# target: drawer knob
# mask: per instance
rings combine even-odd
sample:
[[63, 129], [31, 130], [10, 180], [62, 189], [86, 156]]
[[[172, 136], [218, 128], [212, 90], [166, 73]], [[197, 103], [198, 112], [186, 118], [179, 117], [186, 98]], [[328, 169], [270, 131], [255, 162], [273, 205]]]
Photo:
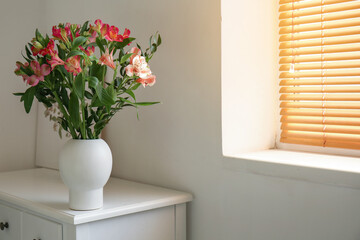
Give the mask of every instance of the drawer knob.
[[2, 231], [7, 228], [9, 228], [9, 226], [8, 222], [2, 223], [4, 222], [0, 222], [0, 227], [1, 231]]

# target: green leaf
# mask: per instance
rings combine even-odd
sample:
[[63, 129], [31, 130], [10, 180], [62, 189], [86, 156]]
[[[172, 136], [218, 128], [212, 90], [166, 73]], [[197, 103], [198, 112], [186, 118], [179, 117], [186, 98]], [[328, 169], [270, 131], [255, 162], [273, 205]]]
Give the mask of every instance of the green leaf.
[[47, 47], [46, 46], [45, 40], [41, 34], [38, 30], [37, 28], [35, 32], [36, 38], [36, 39], [43, 47]]
[[73, 41], [72, 46], [72, 50], [74, 50], [87, 41], [87, 38], [83, 36], [80, 36], [78, 37]]
[[67, 56], [66, 59], [67, 59], [74, 56], [81, 55], [79, 56], [84, 56], [85, 55], [82, 51], [76, 50], [71, 51]]
[[23, 93], [13, 93], [13, 95], [18, 96], [23, 96], [25, 94]]
[[96, 38], [96, 43], [102, 52], [106, 52], [105, 51], [103, 44], [102, 44], [100, 39], [98, 38]]
[[136, 99], [135, 95], [133, 91], [129, 89], [128, 88], [125, 92], [131, 96], [134, 100], [135, 102], [136, 100]]
[[26, 54], [29, 59], [33, 60], [33, 58], [31, 52], [27, 46], [25, 45]]
[[85, 87], [83, 76], [84, 75], [80, 74], [76, 76], [75, 81], [74, 88], [75, 92], [79, 98], [80, 99], [82, 99], [84, 96], [84, 90], [85, 92], [84, 85]]
[[103, 88], [99, 83], [96, 88], [96, 93], [100, 102], [104, 105], [107, 106], [113, 106], [111, 105], [115, 104], [116, 100], [115, 101], [112, 94], [108, 89], [108, 91]]
[[149, 40], [149, 46], [150, 46], [154, 43], [152, 41], [153, 37], [152, 35]]
[[65, 107], [68, 108], [69, 106], [69, 99], [68, 94], [66, 88], [62, 87], [61, 90], [60, 94], [61, 96], [62, 101]]
[[65, 59], [66, 53], [64, 52], [66, 51], [61, 48], [59, 47], [61, 46], [57, 45], [58, 50], [59, 54], [58, 53], [59, 58], [64, 59]]
[[160, 34], [158, 36], [157, 42], [157, 46], [160, 46], [162, 42], [162, 40]]
[[123, 42], [116, 42], [115, 46], [117, 49], [121, 49], [128, 45], [129, 44], [136, 39], [134, 38], [129, 37], [129, 38], [124, 39]]
[[116, 90], [115, 90], [113, 85], [111, 85], [107, 87], [106, 90], [106, 91], [111, 98], [113, 102], [113, 104], [116, 102], [117, 98]]
[[134, 91], [135, 90], [142, 84], [139, 83], [137, 83], [130, 89]]
[[130, 53], [125, 55], [121, 58], [120, 64], [122, 64], [126, 62], [133, 54], [134, 56], [134, 53]]
[[157, 51], [157, 45], [154, 43], [153, 43], [150, 48], [151, 52], [154, 53]]
[[138, 102], [134, 103], [135, 105], [140, 106], [147, 106], [161, 103], [159, 102]]
[[30, 88], [29, 87], [21, 98], [21, 101], [24, 101], [24, 106], [26, 113], [29, 113], [31, 109], [34, 97], [36, 90], [35, 86]]
[[93, 76], [90, 76], [85, 79], [88, 81], [89, 87], [96, 89], [96, 88], [99, 83], [99, 81], [97, 77]]
[[92, 99], [93, 95], [88, 91], [85, 91], [84, 96], [88, 99]]
[[80, 118], [79, 105], [79, 101], [77, 96], [73, 91], [70, 95], [69, 107], [69, 111], [70, 119], [74, 127], [77, 128], [80, 126]]
[[87, 30], [88, 24], [89, 21], [86, 21], [83, 25], [79, 33], [80, 35]]

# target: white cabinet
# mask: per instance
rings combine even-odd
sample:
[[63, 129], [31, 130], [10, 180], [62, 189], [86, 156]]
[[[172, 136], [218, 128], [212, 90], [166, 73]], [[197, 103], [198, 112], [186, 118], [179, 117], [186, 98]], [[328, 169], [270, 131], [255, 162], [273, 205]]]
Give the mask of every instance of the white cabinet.
[[186, 240], [186, 202], [192, 201], [192, 196], [186, 193], [158, 187], [112, 178], [104, 188], [104, 207], [98, 210], [90, 211], [76, 211], [68, 209], [68, 192], [65, 186], [61, 181], [58, 171], [41, 168], [4, 173], [0, 173], [0, 240], [113, 240], [117, 239], [136, 240]]
[[27, 213], [23, 213], [22, 218], [22, 234], [23, 240], [32, 240], [34, 239], [39, 240], [37, 239], [46, 240], [62, 240], [62, 225], [33, 215]]
[[17, 240], [21, 239], [21, 212], [18, 210], [2, 205], [0, 205], [0, 239], [3, 240]]

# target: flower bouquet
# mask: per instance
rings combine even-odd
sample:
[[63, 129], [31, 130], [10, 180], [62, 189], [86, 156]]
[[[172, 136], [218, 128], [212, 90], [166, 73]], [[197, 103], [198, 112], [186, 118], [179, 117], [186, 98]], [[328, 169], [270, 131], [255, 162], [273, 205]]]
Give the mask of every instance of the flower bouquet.
[[[20, 97], [28, 114], [30, 110], [35, 96], [47, 108], [46, 115], [50, 116], [50, 120], [55, 122], [54, 128], [58, 128], [60, 136], [63, 130], [74, 139], [97, 139], [103, 129], [117, 111], [127, 106], [134, 107], [152, 105], [158, 102], [137, 102], [134, 92], [140, 85], [151, 86], [155, 83], [156, 77], [152, 73], [148, 64], [161, 42], [160, 34], [156, 34], [150, 38], [150, 45], [144, 52], [138, 44], [134, 47], [129, 47], [136, 38], [130, 37], [130, 30], [125, 28], [124, 34], [119, 34], [119, 28], [104, 23], [98, 19], [93, 25], [89, 25], [88, 21], [81, 25], [67, 23], [52, 27], [52, 37], [44, 36], [37, 30], [34, 38], [25, 48], [26, 54], [24, 55], [25, 63], [17, 62], [15, 74], [22, 77], [29, 87], [24, 93], [14, 93]], [[112, 80], [106, 80], [107, 71], [112, 70]]]
[[[100, 133], [116, 112], [125, 107], [134, 107], [151, 105], [159, 102], [137, 102], [134, 92], [139, 86], [152, 86], [157, 78], [152, 73], [148, 64], [161, 43], [160, 35], [156, 34], [150, 38], [150, 46], [143, 51], [137, 43], [135, 48], [130, 46], [136, 38], [130, 37], [130, 30], [126, 29], [123, 34], [119, 34], [119, 28], [104, 23], [100, 20], [96, 20], [93, 26], [86, 22], [82, 25], [67, 23], [52, 27], [52, 37], [44, 36], [37, 30], [34, 38], [25, 48], [25, 63], [17, 62], [15, 74], [22, 77], [29, 86], [25, 93], [16, 93], [24, 104], [26, 112], [30, 111], [35, 96], [46, 108], [45, 114], [55, 123], [54, 128], [58, 128], [59, 136], [64, 131], [72, 138], [64, 145], [59, 155], [59, 168], [62, 179], [69, 188], [69, 200], [71, 209], [80, 210], [89, 210], [101, 208], [103, 204], [103, 187], [109, 178], [112, 166], [112, 156], [109, 146], [99, 137]], [[113, 77], [109, 79], [105, 77], [109, 70]]]

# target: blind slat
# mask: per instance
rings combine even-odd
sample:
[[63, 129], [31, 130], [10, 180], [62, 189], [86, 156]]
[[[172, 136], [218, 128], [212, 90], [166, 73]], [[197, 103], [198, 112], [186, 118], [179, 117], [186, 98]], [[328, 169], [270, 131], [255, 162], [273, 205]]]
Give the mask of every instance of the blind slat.
[[302, 85], [341, 85], [352, 84], [350, 85], [356, 84], [360, 84], [360, 78], [329, 78], [323, 79], [319, 78], [316, 78], [312, 79], [284, 79], [280, 81], [280, 86]]
[[339, 133], [358, 134], [360, 134], [360, 127], [358, 126], [342, 126], [332, 125], [312, 124], [305, 124], [289, 123], [286, 123], [282, 124], [281, 129], [286, 130], [304, 131], [317, 132]]
[[352, 134], [329, 133], [309, 132], [295, 131], [289, 130], [285, 130], [281, 132], [281, 137], [286, 137], [301, 138], [320, 139], [330, 140], [337, 141], [343, 141], [360, 142], [360, 135]]
[[342, 52], [347, 52], [360, 51], [360, 43], [356, 43], [352, 44], [334, 45], [329, 46], [301, 48], [297, 48], [291, 49], [281, 50], [279, 55], [282, 56], [291, 56], [309, 54], [331, 53]]
[[349, 118], [329, 117], [325, 118], [321, 117], [298, 116], [282, 116], [281, 118], [281, 122], [284, 123], [300, 123], [305, 124], [303, 123], [312, 124], [318, 124], [339, 125], [343, 125], [348, 126], [346, 125], [356, 126], [360, 126], [360, 119], [358, 118]]
[[281, 100], [296, 100], [315, 101], [360, 101], [360, 93], [354, 94], [355, 93], [351, 93], [347, 94], [281, 94], [280, 99]]
[[281, 87], [280, 89], [280, 93], [360, 93], [360, 86], [332, 86], [322, 85], [324, 86], [304, 87]]
[[280, 103], [280, 107], [283, 108], [312, 108], [339, 109], [360, 109], [360, 102], [343, 102], [339, 101], [335, 102], [327, 102], [329, 101], [321, 102], [302, 102], [284, 101]]
[[[288, 49], [304, 47], [320, 46], [325, 45], [323, 46], [330, 45], [342, 44], [353, 43], [359, 43], [360, 41], [360, 36], [356, 35], [352, 35], [348, 36], [335, 37], [320, 39], [314, 39], [298, 41], [294, 41], [284, 42], [280, 43], [279, 49]], [[359, 13], [360, 15], [360, 10]]]
[[360, 12], [357, 10], [349, 10], [351, 11], [330, 13], [325, 15], [317, 14], [319, 15], [311, 15], [306, 17], [298, 18], [293, 18], [295, 19], [290, 18], [283, 20], [280, 21], [279, 26], [280, 27], [296, 25], [303, 24], [318, 22], [325, 21], [329, 21], [345, 19], [352, 18], [360, 17]]
[[310, 62], [327, 61], [348, 60], [360, 59], [360, 52], [348, 52], [346, 53], [339, 53], [325, 54], [321, 55], [321, 54], [314, 55], [294, 56], [281, 57], [279, 62], [280, 64], [285, 63], [295, 63]]
[[329, 29], [321, 31], [306, 32], [291, 34], [282, 34], [279, 39], [280, 42], [298, 40], [311, 39], [318, 38], [335, 37], [340, 36], [353, 35], [360, 34], [360, 27], [356, 26], [357, 27], [353, 27], [338, 29]]
[[297, 138], [291, 138], [287, 137], [287, 138], [282, 137], [279, 142], [295, 144], [308, 145], [316, 146], [329, 147], [341, 148], [352, 149], [360, 149], [360, 143], [356, 142], [345, 142], [328, 140], [324, 142], [324, 140], [320, 139], [313, 139], [305, 138], [307, 139]]
[[306, 8], [332, 4], [347, 2], [354, 1], [352, 0], [313, 0], [311, 1], [305, 1], [293, 2], [286, 4], [281, 5], [279, 8], [279, 12], [281, 12], [291, 10], [296, 10]]
[[[300, 64], [294, 64], [294, 70], [310, 70], [329, 69], [348, 68], [360, 68], [360, 61], [340, 61], [338, 62], [326, 62], [320, 63]], [[291, 64], [284, 64], [280, 66], [279, 70], [282, 71], [289, 71], [291, 67]]]
[[341, 4], [323, 6], [304, 9], [300, 9], [296, 11], [288, 10], [290, 11], [282, 12], [280, 13], [279, 18], [281, 20], [283, 19], [303, 17], [306, 16], [319, 14], [324, 13], [328, 13], [337, 12], [355, 9], [359, 9], [360, 7], [360, 1], [349, 1], [351, 2], [339, 3]]
[[322, 22], [307, 24], [298, 25], [283, 27], [280, 28], [279, 33], [281, 34], [296, 33], [326, 29], [331, 29], [348, 27], [357, 26], [360, 24], [360, 19], [356, 18], [354, 19], [349, 19], [332, 21]]
[[287, 72], [281, 72], [280, 74], [280, 78], [293, 78], [312, 77], [330, 77], [349, 76], [360, 76], [360, 69], [351, 69], [347, 70], [336, 70], [318, 71], [314, 71], [294, 72], [295, 73]]
[[360, 116], [360, 111], [358, 110], [348, 110], [328, 109], [296, 109], [292, 108], [294, 109], [282, 109], [280, 113], [280, 115], [287, 116], [313, 116], [334, 117], [350, 117], [359, 118]]

